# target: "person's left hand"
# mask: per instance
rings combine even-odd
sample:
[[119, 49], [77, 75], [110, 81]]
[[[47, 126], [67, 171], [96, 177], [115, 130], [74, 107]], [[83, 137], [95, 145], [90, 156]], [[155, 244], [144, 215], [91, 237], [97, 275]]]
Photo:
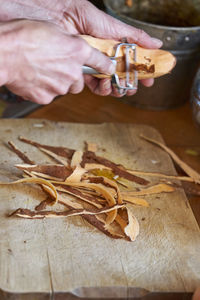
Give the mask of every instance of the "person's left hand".
[[[126, 37], [129, 43], [135, 43], [145, 48], [158, 48], [162, 46], [162, 42], [159, 40], [151, 37], [143, 31], [123, 23], [99, 10], [89, 2], [85, 0], [59, 0], [55, 1], [49, 0], [34, 0], [36, 1], [25, 0], [22, 5], [20, 0], [8, 0], [6, 1], [0, 0], [1, 7], [0, 18], [8, 19], [13, 18], [24, 18], [44, 20], [55, 23], [69, 34], [76, 35], [84, 34], [93, 36], [98, 38], [111, 39], [119, 41]], [[122, 96], [117, 89], [112, 87], [110, 79], [101, 79], [101, 80], [89, 75], [85, 75], [85, 82], [92, 92], [96, 93], [96, 94], [105, 96], [110, 94], [117, 97], [121, 97]], [[141, 81], [145, 86], [149, 87], [153, 85], [154, 79], [146, 79]], [[135, 94], [136, 90], [126, 92], [128, 96]], [[6, 6], [9, 14], [5, 14]], [[13, 11], [13, 4], [15, 9]]]

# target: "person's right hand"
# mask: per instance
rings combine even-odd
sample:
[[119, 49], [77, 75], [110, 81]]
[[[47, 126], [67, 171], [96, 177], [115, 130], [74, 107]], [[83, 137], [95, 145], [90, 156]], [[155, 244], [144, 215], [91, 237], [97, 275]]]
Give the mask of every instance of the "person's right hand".
[[[156, 49], [162, 46], [162, 42], [154, 38], [152, 38], [142, 30], [135, 28], [120, 21], [106, 14], [98, 9], [87, 0], [58, 0], [54, 1], [50, 0], [0, 0], [0, 19], [2, 21], [22, 18], [38, 20], [45, 20], [54, 24], [55, 24], [69, 34], [76, 35], [84, 34], [85, 35], [90, 35], [97, 38], [112, 39], [121, 42], [123, 38], [126, 38], [129, 43], [135, 43], [144, 48]], [[117, 97], [123, 96], [123, 94], [119, 93], [117, 88], [111, 85], [111, 81], [109, 78], [99, 79], [89, 75], [84, 75], [85, 83], [93, 93], [103, 96], [110, 95]], [[142, 84], [146, 86], [152, 86], [154, 80], [152, 79], [145, 79], [141, 80]], [[136, 93], [136, 90], [129, 90], [126, 95], [130, 96]], [[126, 83], [122, 80], [121, 85]]]
[[84, 86], [84, 81], [82, 71], [82, 65], [90, 66], [102, 73], [112, 74], [114, 72], [112, 63], [109, 58], [97, 50], [91, 47], [82, 39], [76, 36], [68, 35], [62, 31], [55, 25], [50, 23], [24, 20], [1, 23], [0, 30], [1, 49], [3, 49], [4, 67], [5, 71], [1, 70], [1, 74], [0, 83], [6, 85], [9, 90], [25, 99], [42, 104], [48, 104], [58, 95], [62, 95], [68, 92], [73, 93], [80, 93]]

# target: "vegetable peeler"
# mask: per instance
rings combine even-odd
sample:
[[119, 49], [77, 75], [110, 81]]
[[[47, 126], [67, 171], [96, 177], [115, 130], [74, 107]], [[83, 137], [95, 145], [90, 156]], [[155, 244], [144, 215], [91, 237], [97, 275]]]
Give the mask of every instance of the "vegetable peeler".
[[[119, 76], [116, 71], [112, 76], [111, 83], [112, 81], [113, 86], [116, 86], [119, 92], [124, 94], [129, 90], [133, 90], [137, 89], [138, 83], [138, 75], [136, 70], [132, 70], [133, 74], [133, 80], [130, 80], [130, 60], [129, 62], [130, 51], [133, 56], [132, 60], [133, 59], [136, 63], [137, 59], [136, 52], [136, 44], [131, 44], [123, 42], [118, 44], [117, 43], [116, 48], [115, 55], [111, 57], [110, 58], [117, 70], [117, 58], [119, 58], [119, 53], [123, 51], [124, 52], [125, 60], [125, 85], [121, 85]], [[91, 67], [85, 66], [82, 67], [83, 74], [100, 75], [100, 73]]]
[[[137, 89], [138, 84], [138, 80], [146, 79], [151, 78], [156, 78], [164, 75], [170, 73], [176, 64], [176, 59], [173, 54], [168, 51], [160, 49], [149, 49], [141, 47], [136, 44], [128, 43], [126, 38], [122, 39], [121, 44], [117, 41], [113, 40], [96, 38], [91, 36], [85, 35], [79, 36], [84, 39], [90, 46], [97, 49], [109, 57], [113, 63], [116, 67], [115, 72], [112, 76], [112, 82], [118, 89], [120, 94], [125, 94], [129, 90], [133, 90]], [[87, 66], [83, 66], [83, 74], [90, 74], [98, 78], [106, 78], [111, 76], [104, 74], [99, 74], [99, 72]]]

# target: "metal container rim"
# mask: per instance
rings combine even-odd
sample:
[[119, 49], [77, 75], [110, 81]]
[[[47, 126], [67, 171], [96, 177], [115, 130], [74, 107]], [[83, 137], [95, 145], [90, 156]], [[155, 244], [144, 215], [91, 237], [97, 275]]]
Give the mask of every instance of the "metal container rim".
[[199, 26], [181, 27], [171, 26], [159, 25], [152, 23], [148, 22], [140, 21], [134, 18], [132, 18], [123, 14], [120, 14], [116, 12], [116, 11], [111, 8], [110, 4], [110, 0], [103, 0], [104, 3], [107, 9], [109, 9], [112, 13], [112, 14], [117, 16], [124, 17], [131, 22], [132, 21], [141, 25], [149, 26], [150, 25], [154, 28], [164, 30], [165, 30], [184, 31], [196, 31], [200, 30], [200, 24]]

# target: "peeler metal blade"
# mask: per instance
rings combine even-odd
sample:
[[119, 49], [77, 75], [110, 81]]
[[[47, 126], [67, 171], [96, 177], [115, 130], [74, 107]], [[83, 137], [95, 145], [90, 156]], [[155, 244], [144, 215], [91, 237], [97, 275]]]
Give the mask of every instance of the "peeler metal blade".
[[[125, 50], [125, 74], [126, 72], [125, 79], [125, 85], [121, 85], [119, 76], [116, 71], [112, 76], [112, 84], [117, 87], [120, 93], [124, 93], [124, 94], [129, 90], [133, 90], [137, 89], [138, 83], [138, 75], [136, 70], [131, 71], [132, 73], [133, 71], [133, 81], [130, 77], [130, 61], [129, 62], [130, 50], [133, 54], [133, 59], [135, 63], [137, 61], [136, 44], [122, 43], [121, 43], [117, 45], [116, 49], [115, 56], [111, 57], [110, 58], [117, 68], [117, 59], [119, 56], [120, 51], [123, 47]], [[88, 74], [95, 75], [100, 74], [98, 71], [92, 68], [87, 66], [82, 66], [82, 70], [84, 74]]]

